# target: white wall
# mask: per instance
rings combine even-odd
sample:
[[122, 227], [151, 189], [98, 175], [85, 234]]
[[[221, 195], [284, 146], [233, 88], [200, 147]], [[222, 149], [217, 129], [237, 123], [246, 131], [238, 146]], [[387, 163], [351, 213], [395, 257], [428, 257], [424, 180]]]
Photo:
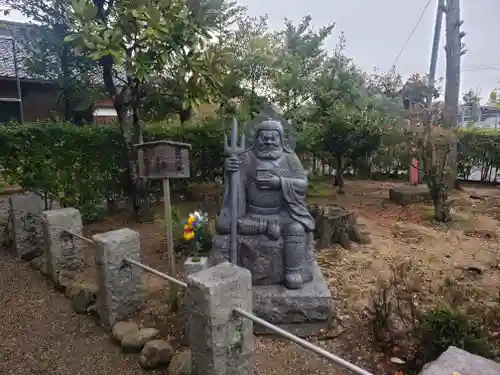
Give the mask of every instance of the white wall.
[[116, 111], [114, 108], [96, 108], [94, 111], [94, 116], [101, 117], [115, 117], [117, 116], [117, 112]]

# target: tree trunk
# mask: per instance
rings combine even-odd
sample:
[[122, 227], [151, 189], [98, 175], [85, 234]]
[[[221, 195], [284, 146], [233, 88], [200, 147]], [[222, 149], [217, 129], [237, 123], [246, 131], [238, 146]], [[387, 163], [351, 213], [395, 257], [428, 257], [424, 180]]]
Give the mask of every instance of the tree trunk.
[[446, 189], [435, 187], [431, 192], [431, 194], [435, 211], [435, 219], [440, 222], [450, 222], [452, 219], [449, 204], [447, 201], [448, 196], [447, 195], [447, 191]]
[[134, 186], [134, 212], [138, 222], [152, 222], [154, 218], [153, 215], [151, 204], [149, 197], [148, 180], [147, 178], [141, 178], [139, 172], [139, 163], [138, 165], [139, 156], [137, 150], [134, 146], [134, 144], [139, 144], [143, 143], [142, 131], [141, 126], [139, 121], [137, 100], [135, 98], [133, 102], [134, 104], [132, 110], [132, 125], [134, 136], [131, 138], [133, 139], [132, 150], [133, 159], [129, 159], [129, 165], [133, 160], [133, 167], [131, 175], [132, 176], [132, 181], [135, 181]]
[[[103, 80], [107, 91], [113, 101], [113, 105], [117, 113], [117, 118], [123, 138], [127, 156], [126, 180], [124, 181], [125, 191], [128, 197], [137, 220], [140, 222], [153, 221], [153, 216], [148, 191], [147, 181], [143, 181], [140, 177], [139, 173], [138, 156], [134, 145], [142, 142], [142, 133], [138, 117], [137, 108], [137, 97], [134, 97], [133, 91], [137, 92], [137, 84], [133, 77], [128, 77], [127, 83], [119, 92], [113, 79], [113, 66], [114, 64], [112, 56], [105, 56], [101, 58], [100, 63], [103, 69]], [[134, 109], [130, 107], [127, 103], [135, 103]], [[129, 109], [133, 109], [133, 113], [131, 114]]]
[[338, 193], [340, 194], [344, 194], [344, 188], [345, 184], [344, 177], [345, 162], [345, 158], [343, 154], [338, 154], [336, 155], [337, 163], [336, 177], [335, 179]]

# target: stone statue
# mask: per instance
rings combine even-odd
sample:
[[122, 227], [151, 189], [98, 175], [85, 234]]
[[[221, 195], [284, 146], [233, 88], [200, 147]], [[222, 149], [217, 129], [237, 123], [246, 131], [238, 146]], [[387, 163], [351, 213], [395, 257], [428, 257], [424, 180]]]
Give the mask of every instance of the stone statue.
[[[313, 234], [315, 222], [308, 210], [305, 199], [308, 185], [307, 174], [298, 157], [285, 143], [284, 127], [280, 121], [268, 118], [258, 122], [253, 130], [252, 146], [238, 156], [229, 156], [226, 162], [226, 173], [239, 176], [238, 181], [230, 181], [237, 184], [237, 227], [238, 239], [237, 264], [252, 271], [253, 285], [264, 285], [283, 284], [290, 289], [301, 289], [305, 283], [312, 281], [314, 256], [313, 245]], [[216, 231], [210, 263], [215, 264], [229, 259], [231, 216], [231, 194], [230, 183], [226, 183], [223, 205], [216, 223]]]

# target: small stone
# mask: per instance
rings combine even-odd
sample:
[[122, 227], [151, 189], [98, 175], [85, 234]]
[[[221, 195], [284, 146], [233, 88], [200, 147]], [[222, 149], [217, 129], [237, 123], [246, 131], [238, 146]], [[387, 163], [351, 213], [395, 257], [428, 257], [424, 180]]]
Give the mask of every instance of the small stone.
[[[96, 300], [96, 291], [92, 287], [86, 286], [81, 286], [75, 293], [72, 298], [71, 304], [75, 312], [79, 314], [83, 314], [87, 313], [88, 307], [93, 304]], [[72, 289], [71, 287], [67, 289]]]
[[175, 355], [172, 359], [168, 367], [167, 371], [167, 375], [192, 375], [191, 349], [187, 349]]
[[135, 323], [131, 322], [122, 321], [115, 324], [112, 329], [112, 335], [113, 339], [119, 342], [121, 342], [123, 338], [126, 334], [139, 331], [139, 325]]
[[44, 260], [43, 256], [38, 256], [40, 257], [33, 258], [29, 263], [32, 269], [36, 270], [40, 270], [41, 267], [44, 262]]
[[61, 292], [66, 294], [67, 293], [67, 289], [71, 288], [75, 280], [75, 275], [68, 272], [60, 272], [57, 276], [57, 280], [54, 284], [55, 289]]
[[141, 350], [147, 342], [153, 340], [159, 334], [159, 330], [152, 328], [142, 328], [136, 331], [129, 332], [122, 336], [121, 345], [123, 351], [128, 352], [135, 352]]
[[470, 271], [478, 274], [482, 274], [485, 270], [481, 265], [473, 264], [471, 265], [467, 265], [463, 268], [467, 271]]
[[140, 356], [139, 361], [142, 367], [146, 369], [152, 369], [160, 366], [169, 364], [173, 354], [173, 350], [171, 346], [168, 341], [162, 340], [153, 340], [146, 343], [143, 348]]
[[406, 362], [400, 358], [398, 357], [391, 357], [390, 360], [391, 363], [398, 364], [405, 364]]

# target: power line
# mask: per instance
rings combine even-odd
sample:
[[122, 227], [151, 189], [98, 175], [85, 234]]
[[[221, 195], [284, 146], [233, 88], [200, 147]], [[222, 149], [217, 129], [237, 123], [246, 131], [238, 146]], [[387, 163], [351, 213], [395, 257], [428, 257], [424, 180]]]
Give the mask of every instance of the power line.
[[395, 67], [397, 62], [406, 48], [411, 39], [419, 26], [424, 16], [427, 9], [432, 1], [433, 0], [428, 0], [422, 11], [418, 20], [414, 27], [410, 33], [405, 43], [395, 59], [392, 65], [393, 70]]
[[497, 65], [487, 65], [471, 66], [462, 68], [462, 71], [467, 72], [485, 71], [500, 70], [500, 64], [495, 64]]

